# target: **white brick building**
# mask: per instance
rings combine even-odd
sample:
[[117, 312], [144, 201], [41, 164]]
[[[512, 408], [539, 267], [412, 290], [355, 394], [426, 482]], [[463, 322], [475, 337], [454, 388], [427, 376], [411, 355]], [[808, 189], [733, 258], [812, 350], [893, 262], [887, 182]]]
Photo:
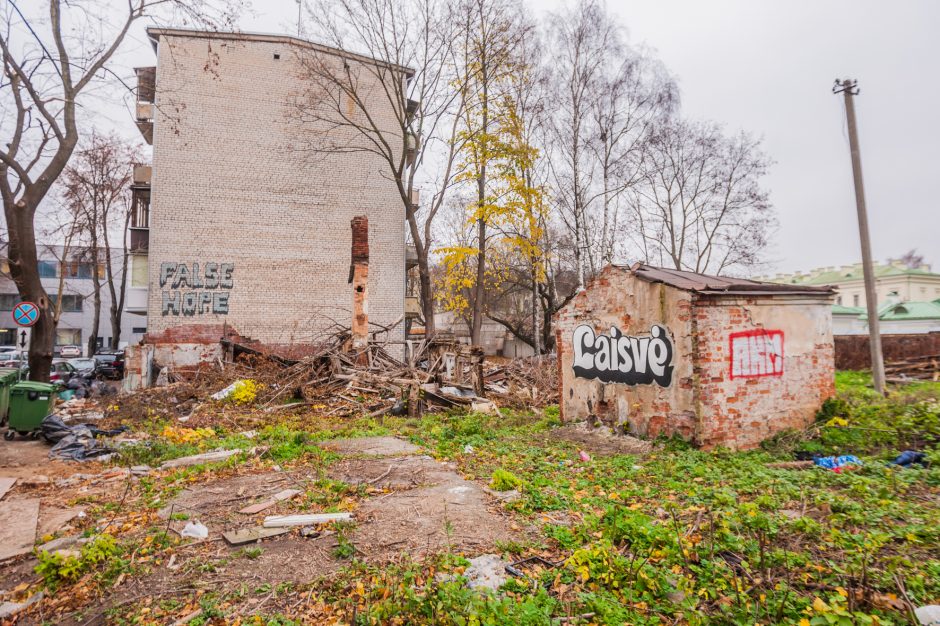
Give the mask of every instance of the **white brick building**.
[[[155, 77], [152, 68], [139, 68], [138, 127], [154, 146], [150, 186], [141, 186], [132, 232], [134, 259], [131, 303], [149, 314], [147, 342], [158, 344], [213, 343], [224, 330], [271, 345], [314, 343], [337, 323], [349, 327], [353, 294], [349, 285], [351, 217], [365, 214], [370, 224], [369, 321], [393, 328], [388, 339], [402, 342], [405, 289], [405, 226], [403, 205], [380, 157], [361, 151], [312, 154], [302, 148], [310, 143], [311, 131], [344, 132], [301, 124], [296, 115], [298, 101], [308, 96], [309, 82], [303, 80], [300, 58], [312, 50], [354, 64], [372, 61], [291, 37], [162, 29], [148, 30], [157, 54]], [[396, 127], [389, 109], [389, 128]]]

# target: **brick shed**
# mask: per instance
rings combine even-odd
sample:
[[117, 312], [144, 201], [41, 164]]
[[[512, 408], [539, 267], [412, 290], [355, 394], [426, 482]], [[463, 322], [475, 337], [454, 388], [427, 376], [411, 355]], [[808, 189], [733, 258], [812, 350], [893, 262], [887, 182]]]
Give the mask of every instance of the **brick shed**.
[[834, 291], [831, 287], [785, 285], [705, 275], [637, 264], [632, 267], [609, 265], [580, 293], [555, 315], [562, 420], [575, 421], [592, 416], [640, 436], [678, 435], [706, 448], [721, 445], [738, 449], [755, 447], [764, 439], [784, 429], [803, 427], [811, 423], [821, 403], [834, 393], [834, 353], [830, 314]]

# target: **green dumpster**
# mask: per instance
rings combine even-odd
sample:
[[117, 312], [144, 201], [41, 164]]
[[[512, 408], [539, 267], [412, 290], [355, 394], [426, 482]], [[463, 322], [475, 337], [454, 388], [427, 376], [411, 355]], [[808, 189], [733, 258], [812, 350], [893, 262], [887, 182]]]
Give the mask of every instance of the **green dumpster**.
[[5, 435], [6, 439], [12, 439], [15, 432], [25, 435], [31, 433], [37, 433], [43, 419], [52, 412], [54, 407], [56, 386], [55, 384], [30, 381], [24, 381], [13, 385], [10, 392], [8, 429]]
[[11, 387], [18, 381], [18, 370], [13, 370], [8, 372], [0, 374], [0, 424], [4, 423], [7, 419], [8, 413]]

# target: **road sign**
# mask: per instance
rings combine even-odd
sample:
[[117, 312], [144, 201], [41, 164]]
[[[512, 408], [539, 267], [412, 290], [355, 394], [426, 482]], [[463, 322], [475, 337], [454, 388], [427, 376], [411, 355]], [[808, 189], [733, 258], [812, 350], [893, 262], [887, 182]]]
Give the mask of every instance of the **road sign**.
[[25, 301], [16, 305], [12, 313], [15, 323], [19, 326], [28, 327], [33, 325], [38, 321], [40, 313], [39, 308], [32, 302]]
[[29, 350], [31, 339], [31, 327], [20, 327], [16, 332], [16, 340], [15, 345], [18, 352], [25, 355]]

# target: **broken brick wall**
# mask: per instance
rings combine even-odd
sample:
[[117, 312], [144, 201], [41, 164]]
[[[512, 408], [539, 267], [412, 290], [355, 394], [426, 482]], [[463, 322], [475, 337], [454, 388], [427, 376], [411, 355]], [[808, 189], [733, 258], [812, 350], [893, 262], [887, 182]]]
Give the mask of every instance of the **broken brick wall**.
[[[611, 426], [622, 426], [626, 432], [649, 437], [677, 435], [687, 438], [693, 437], [695, 422], [693, 388], [692, 339], [690, 320], [690, 293], [660, 284], [653, 284], [637, 279], [625, 268], [609, 266], [556, 315], [556, 341], [558, 356], [561, 414], [564, 421], [578, 421], [593, 416]], [[650, 339], [652, 327], [656, 324], [666, 330], [673, 349], [671, 378], [665, 387], [656, 381], [634, 385], [605, 382], [601, 379], [575, 375], [576, 332], [584, 325], [591, 327], [597, 336], [610, 333], [612, 327], [625, 336], [640, 339]], [[631, 374], [643, 375], [632, 370]]]
[[754, 298], [734, 297], [705, 297], [696, 299], [694, 324], [698, 351], [696, 368], [698, 411], [697, 443], [705, 447], [721, 445], [737, 449], [751, 448], [781, 430], [804, 428], [812, 423], [822, 402], [834, 394], [834, 356], [829, 303], [825, 300], [779, 295]]
[[[751, 448], [780, 430], [803, 427], [812, 422], [822, 401], [834, 393], [834, 362], [829, 299], [778, 295], [747, 298], [728, 296], [705, 298], [683, 290], [638, 279], [626, 268], [609, 266], [556, 315], [561, 415], [566, 422], [594, 417], [612, 426], [622, 425], [627, 432], [649, 437], [678, 435], [705, 447]], [[598, 351], [592, 355], [593, 370], [575, 369], [586, 352], [577, 343], [616, 333], [633, 340], [652, 339], [654, 325], [666, 330], [672, 348], [670, 377], [668, 381], [630, 370], [620, 358], [621, 372], [616, 376], [608, 370], [608, 356], [597, 366]], [[649, 354], [655, 343], [648, 342], [646, 367], [656, 364]], [[632, 350], [631, 357], [643, 354], [642, 350]]]

